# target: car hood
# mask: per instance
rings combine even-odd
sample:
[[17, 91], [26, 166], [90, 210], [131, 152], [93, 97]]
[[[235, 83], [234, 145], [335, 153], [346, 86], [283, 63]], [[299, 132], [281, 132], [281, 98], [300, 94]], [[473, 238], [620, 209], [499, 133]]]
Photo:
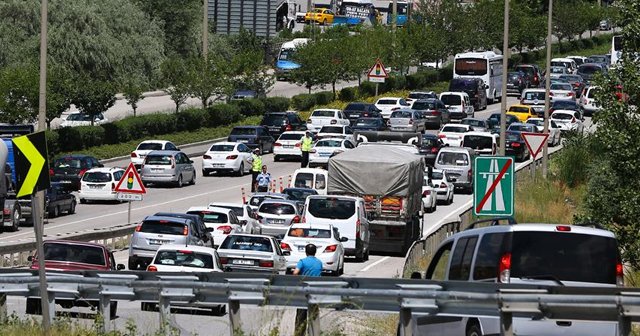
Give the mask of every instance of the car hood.
[[280, 69], [284, 69], [289, 70], [296, 69], [300, 68], [300, 65], [294, 62], [286, 60], [280, 60], [276, 62], [276, 67]]

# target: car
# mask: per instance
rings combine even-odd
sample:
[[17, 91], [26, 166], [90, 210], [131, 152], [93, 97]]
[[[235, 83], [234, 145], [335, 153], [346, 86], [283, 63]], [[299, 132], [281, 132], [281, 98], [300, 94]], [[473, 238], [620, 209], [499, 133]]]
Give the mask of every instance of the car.
[[343, 138], [350, 141], [355, 144], [355, 139], [353, 135], [353, 131], [350, 126], [338, 125], [340, 126], [323, 126], [317, 134], [317, 139], [319, 140], [325, 138]]
[[306, 13], [305, 18], [305, 23], [313, 22], [321, 25], [332, 24], [334, 20], [334, 13], [330, 9], [324, 8], [315, 8], [314, 10]]
[[65, 186], [58, 182], [52, 182], [50, 187], [47, 190], [45, 194], [45, 208], [48, 218], [54, 218], [59, 216], [63, 213], [74, 214], [76, 210], [76, 198]]
[[243, 232], [252, 234], [255, 233], [260, 233], [260, 229], [258, 224], [257, 215], [253, 209], [249, 205], [240, 203], [214, 202], [209, 203], [208, 207], [226, 208], [227, 209], [232, 210], [238, 219], [240, 224], [243, 228]]
[[109, 168], [106, 167], [102, 168], [94, 168], [87, 171], [83, 176], [81, 180], [81, 186], [78, 195], [79, 200], [82, 205], [90, 201], [114, 201], [118, 202], [118, 192], [115, 191], [116, 186], [123, 176], [125, 172], [123, 169], [111, 167]]
[[[121, 264], [116, 264], [113, 252], [106, 246], [101, 244], [89, 242], [65, 240], [47, 240], [43, 242], [44, 261], [45, 271], [57, 271], [61, 272], [80, 271], [117, 271], [125, 269], [125, 265]], [[60, 305], [65, 308], [70, 308], [75, 306], [84, 307], [90, 307], [93, 309], [100, 309], [100, 302], [91, 300], [77, 300], [73, 298], [55, 298], [55, 303]], [[26, 302], [26, 314], [41, 314], [41, 301], [40, 297], [28, 296]], [[28, 258], [31, 263], [30, 270], [39, 270], [39, 257], [37, 254]], [[111, 301], [109, 307], [109, 312], [112, 319], [116, 318], [117, 310], [117, 301]]]
[[129, 249], [128, 270], [144, 270], [152, 260], [159, 246], [165, 244], [194, 245], [203, 246], [205, 243], [197, 222], [189, 218], [181, 218], [170, 216], [156, 216], [152, 215], [144, 218], [136, 227], [131, 237]]
[[330, 158], [347, 150], [355, 148], [355, 145], [349, 140], [338, 138], [323, 138], [315, 143], [309, 155], [309, 168], [322, 167], [326, 167]]
[[524, 72], [508, 72], [507, 77], [507, 93], [516, 93], [519, 97], [524, 90], [524, 89], [528, 88], [528, 80]]
[[469, 78], [459, 77], [451, 79], [448, 90], [450, 92], [465, 92], [469, 97], [475, 111], [483, 110], [487, 108], [487, 94], [486, 94], [488, 86], [484, 82], [481, 78]]
[[520, 104], [523, 105], [527, 105], [532, 106], [537, 116], [544, 116], [546, 93], [546, 89], [525, 89], [521, 95]]
[[194, 206], [189, 208], [186, 213], [188, 214], [197, 215], [201, 218], [213, 238], [214, 243], [213, 244], [215, 249], [221, 244], [225, 237], [232, 233], [239, 233], [243, 231], [243, 228], [233, 210], [226, 208]]
[[436, 135], [428, 133], [424, 133], [426, 134], [422, 134], [422, 139], [421, 143], [419, 147], [419, 154], [424, 156], [426, 165], [433, 165], [438, 152], [441, 148], [445, 146], [441, 139]]
[[590, 59], [592, 63], [600, 64], [602, 66], [606, 69], [611, 65], [611, 60], [609, 55], [592, 55], [588, 57]]
[[448, 173], [440, 169], [432, 169], [429, 175], [431, 179], [433, 185], [436, 192], [436, 197], [437, 201], [442, 203], [448, 205], [452, 204], [454, 199], [454, 192], [455, 188], [453, 183], [456, 180], [449, 177]]
[[527, 87], [532, 88], [537, 88], [541, 87], [544, 81], [544, 77], [542, 74], [542, 72], [538, 66], [534, 64], [522, 64], [514, 66], [514, 71], [522, 72], [526, 74], [528, 79], [528, 83]]
[[274, 237], [263, 235], [239, 234], [229, 234], [217, 250], [219, 255], [221, 264], [225, 265], [225, 269], [234, 272], [254, 272], [276, 274], [283, 272], [286, 268], [286, 258], [289, 254], [289, 251], [282, 251], [279, 244]]
[[601, 20], [599, 23], [599, 30], [604, 31], [606, 31], [611, 30], [611, 24], [609, 20]]
[[80, 182], [84, 173], [90, 169], [98, 167], [102, 167], [105, 166], [94, 157], [88, 155], [76, 154], [62, 156], [56, 159], [49, 171], [50, 179], [51, 182], [58, 182], [66, 188], [70, 190], [80, 190]]
[[307, 125], [296, 112], [268, 112], [263, 117], [259, 125], [267, 128], [270, 135], [274, 138], [278, 138], [285, 131], [307, 131]]
[[464, 133], [461, 145], [461, 147], [465, 147], [473, 149], [478, 155], [487, 155], [491, 156], [497, 154], [498, 145], [499, 141], [499, 134], [487, 132], [481, 132], [473, 131], [471, 132]]
[[348, 237], [341, 237], [338, 229], [330, 224], [316, 224], [302, 223], [292, 225], [288, 230], [281, 241], [280, 246], [283, 251], [288, 251], [289, 255], [285, 257], [286, 259], [286, 273], [291, 274], [300, 260], [306, 257], [305, 248], [307, 244], [315, 244], [317, 251], [316, 257], [322, 262], [322, 273], [340, 277], [344, 272], [344, 263], [345, 251], [342, 243], [348, 241]]
[[341, 110], [335, 109], [315, 109], [311, 114], [311, 115], [307, 121], [307, 129], [314, 133], [318, 133], [321, 128], [326, 125], [341, 125], [348, 126], [351, 124], [348, 118], [343, 114]]
[[580, 133], [584, 132], [584, 125], [580, 117], [578, 112], [570, 110], [558, 110], [551, 113], [550, 120], [554, 121], [560, 128], [561, 132], [565, 132], [574, 131]]
[[[547, 139], [548, 146], [553, 147], [561, 143], [561, 134], [560, 127], [551, 119], [548, 126], [548, 131], [549, 135]], [[544, 118], [531, 118], [525, 123], [535, 125], [538, 133], [543, 133], [544, 129]]]
[[472, 126], [464, 124], [446, 124], [438, 131], [438, 136], [441, 140], [446, 146], [451, 146], [460, 147], [464, 133], [469, 132], [474, 130]]
[[195, 223], [194, 228], [194, 234], [202, 239], [204, 246], [209, 246], [215, 248], [213, 236], [210, 229], [209, 231], [206, 226], [204, 221], [200, 215], [196, 214], [181, 213], [169, 212], [158, 212], [153, 215], [154, 216], [169, 217], [182, 218], [191, 220]]
[[467, 125], [469, 125], [473, 127], [474, 131], [477, 131], [482, 132], [487, 131], [490, 129], [490, 125], [486, 119], [469, 118], [465, 118], [460, 121], [460, 124]]
[[582, 121], [583, 119], [584, 121], [582, 108], [576, 101], [564, 100], [559, 100], [557, 101], [553, 101], [551, 104], [549, 111], [549, 115], [553, 113], [554, 111], [559, 110], [570, 110], [575, 111], [580, 113]]
[[301, 212], [297, 202], [293, 200], [281, 200], [267, 199], [262, 202], [258, 208], [257, 212], [259, 223], [261, 233], [274, 236], [279, 236], [285, 234], [288, 228], [293, 224], [301, 222], [302, 213]]
[[451, 122], [451, 117], [449, 111], [443, 102], [436, 98], [430, 98], [428, 99], [419, 99], [414, 101], [412, 105], [412, 109], [421, 113], [422, 117], [425, 121], [426, 126], [435, 126], [439, 128], [444, 124]]
[[140, 143], [136, 148], [130, 155], [130, 160], [139, 171], [145, 160], [146, 155], [153, 151], [159, 150], [174, 151], [180, 151], [172, 142], [165, 140], [147, 140]]
[[563, 75], [559, 78], [566, 81], [573, 86], [573, 89], [577, 98], [579, 98], [581, 95], [585, 87], [585, 83], [582, 77], [578, 75]]
[[289, 187], [302, 188], [307, 188], [316, 190], [320, 195], [327, 195], [327, 187], [328, 173], [326, 169], [316, 168], [299, 168], [294, 171]]
[[242, 176], [246, 173], [250, 173], [252, 166], [252, 151], [248, 146], [243, 143], [235, 142], [219, 142], [211, 145], [211, 147], [202, 155], [202, 176], [208, 176], [211, 174], [226, 172], [232, 173], [238, 176]]
[[455, 180], [454, 183], [455, 188], [469, 194], [473, 193], [474, 178], [473, 173], [473, 165], [477, 156], [474, 150], [470, 148], [456, 147], [444, 147], [439, 152], [434, 167], [436, 169], [440, 169], [448, 173], [451, 178]]
[[410, 104], [404, 98], [396, 97], [384, 97], [378, 99], [375, 104], [375, 107], [379, 110], [381, 115], [384, 119], [388, 119], [393, 111], [398, 110], [404, 108], [410, 107]]
[[567, 58], [552, 58], [551, 61], [551, 65], [552, 67], [557, 66], [565, 67], [569, 73], [569, 74], [573, 74], [577, 71], [577, 67], [578, 67], [576, 63], [573, 59]]
[[[256, 192], [250, 197], [247, 203], [255, 213], [258, 209], [262, 202], [269, 199], [280, 200], [288, 200], [288, 195], [280, 193], [268, 192]], [[256, 219], [258, 219], [256, 213]]]
[[263, 126], [235, 126], [231, 131], [227, 139], [228, 142], [238, 142], [244, 144], [251, 149], [259, 149], [260, 153], [263, 154], [269, 152], [273, 152], [275, 140], [269, 132], [267, 128]]
[[596, 94], [600, 88], [596, 86], [590, 86], [585, 88], [579, 100], [579, 104], [583, 111], [584, 115], [592, 116], [602, 108], [597, 104], [595, 100]]
[[302, 138], [305, 136], [305, 131], [288, 131], [281, 134], [278, 138], [274, 144], [274, 148], [273, 152], [274, 156], [274, 161], [280, 161], [284, 158], [295, 158], [300, 159], [302, 158], [301, 143]]
[[350, 121], [352, 127], [356, 121], [360, 118], [382, 118], [381, 111], [373, 104], [362, 102], [351, 102], [344, 108], [343, 112]]
[[584, 56], [566, 56], [566, 58], [571, 59], [575, 62], [577, 66], [579, 66], [585, 63], [588, 63], [588, 58]]
[[422, 203], [424, 212], [432, 213], [436, 211], [437, 207], [437, 200], [435, 187], [432, 182], [429, 176], [425, 175], [423, 178], [422, 191]]
[[283, 189], [282, 193], [288, 195], [290, 200], [297, 201], [295, 202], [300, 202], [304, 205], [305, 202], [307, 197], [313, 195], [318, 195], [318, 194], [317, 190], [309, 188], [295, 188], [289, 187], [284, 189]]
[[388, 128], [387, 123], [381, 118], [360, 118], [352, 124], [352, 130], [357, 131], [386, 131]]
[[408, 94], [408, 98], [405, 98], [407, 102], [412, 104], [417, 100], [438, 99], [438, 95], [433, 91], [421, 92], [423, 91], [413, 91]]
[[85, 126], [100, 125], [108, 122], [108, 119], [104, 117], [103, 113], [99, 113], [94, 116], [93, 117], [93, 125], [91, 121], [93, 116], [89, 115], [78, 112], [70, 112], [64, 120], [60, 125], [60, 127], [68, 127]]
[[551, 101], [567, 100], [576, 102], [576, 95], [571, 84], [567, 83], [552, 83], [550, 86], [550, 93], [549, 93]]
[[[487, 120], [487, 121], [489, 125], [489, 131], [492, 133], [499, 133], [500, 131], [500, 127], [501, 113], [493, 113]], [[507, 128], [510, 124], [519, 122], [519, 120], [516, 116], [508, 114], [505, 114], [505, 123]]]
[[568, 69], [564, 66], [551, 66], [550, 69], [550, 78], [552, 79], [556, 79], [560, 78], [561, 75], [564, 75], [571, 74], [570, 70]]
[[593, 79], [595, 75], [599, 73], [606, 75], [608, 72], [606, 64], [600, 63], [586, 63], [579, 66], [576, 74], [581, 76], [588, 86]]
[[180, 189], [186, 183], [194, 185], [196, 181], [196, 171], [192, 160], [189, 159], [186, 154], [180, 151], [153, 151], [146, 155], [144, 163], [141, 169], [140, 177], [145, 185], [152, 184], [172, 184]]
[[469, 117], [474, 117], [474, 108], [469, 97], [467, 93], [463, 92], [444, 92], [440, 94], [439, 99], [444, 103], [450, 114], [450, 119], [461, 119]]
[[536, 125], [531, 124], [527, 123], [512, 123], [507, 129], [507, 131], [514, 131], [530, 133], [539, 133]]
[[[505, 155], [514, 157], [516, 162], [522, 162], [526, 160], [530, 157], [530, 153], [528, 147], [520, 130], [514, 129], [506, 132], [505, 139]], [[529, 125], [531, 128], [535, 129], [535, 126]], [[514, 125], [524, 125], [522, 124], [511, 124]]]
[[258, 93], [254, 90], [236, 90], [231, 96], [231, 101], [235, 101], [247, 99], [253, 99], [258, 98]]
[[416, 133], [418, 132], [422, 133], [426, 130], [425, 121], [422, 117], [422, 113], [418, 111], [411, 109], [402, 109], [393, 111], [388, 120], [389, 131], [395, 131]]
[[528, 105], [514, 105], [510, 106], [506, 113], [506, 114], [516, 116], [520, 122], [526, 122], [526, 120], [530, 118], [537, 117], [537, 113], [534, 110], [532, 106]]
[[[476, 226], [452, 235], [442, 241], [426, 269], [424, 279], [430, 281], [460, 281], [485, 283], [526, 284], [534, 288], [538, 286], [613, 287], [623, 286], [623, 266], [617, 241], [613, 232], [599, 229], [574, 225], [556, 224], [519, 223], [507, 225]], [[584, 321], [559, 321], [552, 318], [535, 319], [514, 316], [512, 327], [519, 335], [615, 335], [618, 331], [616, 322]], [[414, 335], [440, 334], [443, 330], [447, 330], [447, 335], [500, 335], [499, 317], [467, 316], [452, 319], [416, 318], [411, 322]], [[421, 273], [413, 273], [412, 278], [422, 278]]]

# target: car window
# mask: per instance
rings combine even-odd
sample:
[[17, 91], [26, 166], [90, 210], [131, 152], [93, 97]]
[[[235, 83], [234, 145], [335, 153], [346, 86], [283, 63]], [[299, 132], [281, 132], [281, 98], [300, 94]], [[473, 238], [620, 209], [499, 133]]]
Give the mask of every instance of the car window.
[[398, 100], [396, 99], [381, 99], [376, 103], [379, 105], [396, 105], [398, 102]]
[[230, 134], [233, 135], [256, 135], [257, 128], [233, 128]]
[[226, 206], [220, 205], [214, 205], [217, 207], [228, 209], [232, 211], [237, 217], [243, 217], [244, 215], [244, 211], [243, 207]]
[[299, 188], [313, 188], [313, 173], [300, 173], [296, 175], [296, 178], [294, 182], [294, 187]]
[[278, 203], [262, 203], [260, 206], [258, 211], [262, 213], [272, 214], [285, 215], [291, 215], [296, 214], [295, 208], [292, 204]]
[[165, 145], [165, 149], [168, 150], [177, 150], [177, 147], [172, 143], [166, 143]]
[[117, 171], [113, 173], [114, 179], [115, 181], [119, 181], [121, 180], [124, 173], [124, 171]]
[[44, 243], [44, 252], [45, 260], [50, 261], [61, 261], [82, 263], [102, 266], [106, 265], [106, 262], [103, 248], [94, 246], [59, 243]]
[[214, 152], [230, 152], [234, 150], [235, 146], [234, 144], [213, 144], [209, 149], [209, 151]]
[[442, 247], [434, 256], [425, 275], [425, 279], [438, 280], [445, 280], [446, 273], [451, 253], [453, 242], [452, 242]]
[[184, 249], [186, 250], [162, 250], [158, 252], [154, 259], [153, 264], [163, 265], [178, 266], [213, 269], [214, 265], [213, 257], [209, 254], [205, 253], [200, 253]]
[[498, 275], [499, 269], [498, 269], [500, 257], [503, 252], [502, 247], [505, 241], [506, 233], [489, 233], [484, 235], [483, 235], [480, 243], [474, 265], [473, 278], [475, 280], [495, 279]]
[[324, 139], [326, 140], [321, 140], [316, 143], [315, 146], [316, 147], [340, 147], [342, 141], [338, 140]]
[[331, 238], [331, 231], [328, 229], [306, 228], [294, 228], [288, 231], [288, 237], [309, 238]]
[[284, 133], [282, 134], [281, 134], [278, 140], [294, 140], [296, 141], [301, 139], [304, 135], [305, 134], [299, 133]]
[[102, 183], [111, 182], [112, 180], [112, 176], [110, 173], [106, 172], [88, 172], [83, 175], [82, 180], [82, 181], [86, 182], [95, 183]]
[[162, 150], [163, 146], [162, 143], [148, 142], [147, 143], [143, 143], [139, 144], [137, 150]]
[[315, 217], [319, 218], [336, 219], [344, 220], [350, 218], [355, 214], [356, 208], [355, 200], [335, 198], [331, 197], [325, 198], [315, 198], [309, 199], [308, 212]]
[[468, 131], [468, 129], [467, 127], [455, 126], [444, 126], [441, 132], [461, 133], [464, 133]]
[[79, 169], [82, 168], [82, 163], [80, 159], [69, 157], [64, 157], [56, 160], [54, 164], [55, 169], [56, 168], [75, 168]]
[[150, 233], [162, 234], [177, 235], [184, 235], [185, 229], [188, 227], [182, 223], [165, 220], [144, 220], [137, 230], [135, 231], [139, 232]]
[[456, 95], [442, 95], [440, 98], [442, 102], [446, 105], [461, 105], [462, 102], [461, 97], [462, 96]]
[[273, 248], [270, 239], [266, 237], [247, 236], [239, 235], [229, 235], [223, 242], [220, 247], [221, 249], [244, 250], [249, 250], [265, 252], [273, 252]]
[[150, 165], [171, 165], [173, 156], [171, 155], [157, 155], [153, 154], [155, 155], [150, 155], [146, 156], [145, 160], [145, 164]]
[[316, 174], [316, 182], [315, 189], [324, 189], [326, 185], [325, 176], [322, 174]]
[[519, 106], [512, 106], [509, 108], [509, 112], [522, 113], [529, 113], [529, 107]]
[[343, 129], [342, 127], [334, 126], [323, 126], [320, 131], [320, 133], [332, 133], [343, 134]]
[[545, 94], [544, 92], [532, 91], [534, 92], [528, 91], [530, 92], [525, 92], [524, 97], [525, 100], [533, 100], [544, 101], [545, 99]]
[[335, 111], [327, 110], [315, 110], [314, 112], [313, 110], [311, 117], [328, 117], [332, 118], [335, 117]]
[[351, 142], [350, 141], [346, 141], [346, 139], [343, 143], [345, 148], [346, 148], [350, 149], [355, 148]]
[[475, 149], [484, 149], [493, 147], [493, 137], [489, 135], [488, 136], [480, 135], [465, 135], [463, 141], [462, 147], [467, 147]]
[[474, 236], [475, 237], [470, 237], [460, 238], [457, 243], [452, 256], [449, 271], [449, 280], [468, 280], [470, 275], [471, 264], [476, 244], [478, 238]]
[[218, 212], [203, 210], [205, 211], [189, 211], [186, 213], [191, 214], [195, 214], [199, 216], [204, 222], [209, 223], [226, 223], [228, 222], [228, 218], [227, 214]]
[[412, 112], [410, 111], [405, 110], [402, 110], [398, 111], [394, 111], [390, 116], [390, 118], [411, 118]]

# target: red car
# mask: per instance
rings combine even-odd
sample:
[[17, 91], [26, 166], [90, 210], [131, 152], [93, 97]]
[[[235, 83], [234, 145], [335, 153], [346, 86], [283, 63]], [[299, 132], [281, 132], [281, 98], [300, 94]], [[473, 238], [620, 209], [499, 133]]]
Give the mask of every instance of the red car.
[[[48, 240], [43, 243], [45, 258], [45, 271], [106, 271], [121, 270], [126, 267], [122, 264], [116, 264], [113, 253], [105, 245], [87, 242], [60, 240]], [[90, 307], [99, 307], [99, 301], [88, 301], [81, 299], [77, 300], [73, 299], [56, 299], [55, 302], [65, 308], [70, 308], [75, 306]], [[28, 297], [26, 305], [26, 314], [41, 314], [40, 297]], [[30, 269], [35, 270], [39, 270], [37, 255], [28, 258], [32, 263]], [[113, 301], [110, 306], [111, 318], [115, 318], [117, 309], [117, 302]]]

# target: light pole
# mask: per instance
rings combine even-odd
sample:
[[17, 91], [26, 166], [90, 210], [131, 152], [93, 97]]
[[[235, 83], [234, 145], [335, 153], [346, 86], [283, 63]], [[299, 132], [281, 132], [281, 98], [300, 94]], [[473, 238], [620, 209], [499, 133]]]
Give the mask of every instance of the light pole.
[[[544, 124], [543, 133], [548, 134], [549, 130], [549, 120], [550, 98], [549, 91], [550, 93], [550, 77], [551, 55], [551, 51], [552, 47], [551, 43], [552, 29], [552, 22], [553, 0], [549, 0], [548, 21], [547, 31], [546, 52], [546, 67], [545, 90]], [[544, 141], [543, 145], [542, 172], [543, 178], [547, 179], [548, 169], [548, 145], [547, 141]]]
[[[505, 157], [506, 151], [506, 120], [507, 88], [508, 63], [509, 57], [509, 0], [505, 0], [504, 17], [503, 53], [501, 97], [501, 106], [500, 129], [500, 155]], [[487, 68], [487, 72], [491, 70]]]

